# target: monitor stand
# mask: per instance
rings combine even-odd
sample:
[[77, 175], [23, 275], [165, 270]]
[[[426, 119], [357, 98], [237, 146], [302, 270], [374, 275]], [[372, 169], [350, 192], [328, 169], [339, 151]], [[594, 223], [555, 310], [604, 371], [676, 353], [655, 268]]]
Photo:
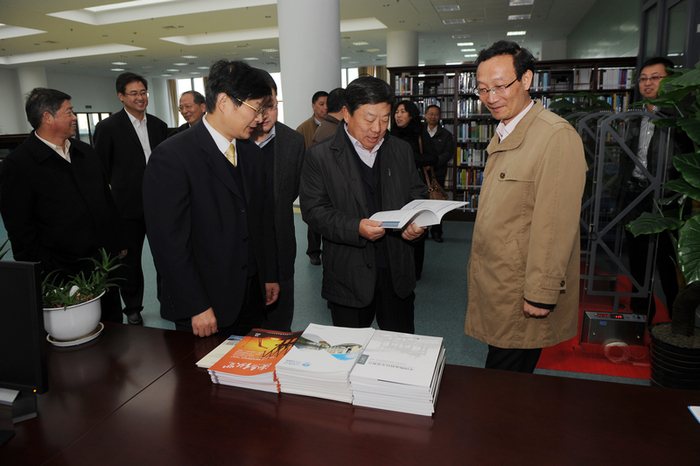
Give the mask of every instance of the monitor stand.
[[33, 391], [27, 390], [21, 390], [12, 404], [12, 419], [14, 424], [28, 420], [37, 417], [37, 400], [36, 395]]

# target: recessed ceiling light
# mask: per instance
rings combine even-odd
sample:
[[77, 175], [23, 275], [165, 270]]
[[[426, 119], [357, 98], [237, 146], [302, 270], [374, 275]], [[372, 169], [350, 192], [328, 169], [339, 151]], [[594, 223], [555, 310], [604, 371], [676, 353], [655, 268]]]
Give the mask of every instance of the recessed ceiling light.
[[457, 43], [457, 46], [463, 47], [464, 46], [472, 46], [475, 44], [472, 42], [459, 42], [461, 43]]
[[164, 71], [171, 72], [180, 72], [180, 70], [178, 69], [168, 69]]
[[279, 51], [278, 49], [274, 48], [265, 48], [267, 49], [262, 49], [262, 52], [270, 53], [274, 53]]
[[378, 52], [382, 50], [378, 48], [374, 48], [372, 49], [366, 49], [366, 52]]
[[210, 68], [205, 66], [201, 66], [197, 68], [203, 70], [207, 70]]
[[350, 57], [341, 57], [341, 60], [346, 60], [350, 59]]
[[462, 34], [460, 35], [452, 35], [452, 39], [466, 39], [470, 38], [470, 35], [468, 34]]
[[446, 64], [447, 66], [456, 65], [460, 65], [463, 63], [461, 62], [447, 62]]
[[460, 9], [459, 5], [446, 5], [442, 6], [436, 6], [435, 8], [437, 12], [444, 12], [459, 11]]
[[148, 5], [171, 2], [176, 0], [135, 0], [131, 1], [116, 3], [93, 7], [88, 7], [84, 9], [93, 12], [116, 10], [121, 9], [138, 7]]
[[534, 4], [534, 0], [510, 0], [509, 5], [510, 6], [523, 6], [532, 5]]
[[464, 52], [474, 52], [477, 50], [473, 48], [465, 48], [467, 49], [462, 49], [459, 51]]
[[122, 68], [112, 68], [111, 71], [119, 72], [120, 71], [124, 71], [124, 69]]
[[477, 54], [465, 54], [464, 57], [468, 58], [472, 58], [477, 57]]
[[193, 71], [195, 72], [190, 72], [190, 74], [195, 75], [197, 75], [201, 73], [197, 71]]
[[381, 57], [387, 57], [387, 54], [379, 54], [376, 56]]
[[508, 31], [507, 34], [507, 36], [517, 36], [526, 35], [526, 31]]
[[182, 58], [189, 59], [195, 59], [199, 57], [192, 55], [184, 55], [186, 56], [182, 56]]
[[530, 14], [522, 14], [520, 15], [510, 15], [508, 16], [508, 20], [530, 20], [531, 16]]
[[125, 65], [128, 63], [124, 62], [113, 62], [110, 64], [115, 65]]
[[170, 77], [173, 75], [169, 74], [163, 74], [161, 76], [166, 77]]
[[259, 59], [256, 57], [245, 57], [244, 60], [254, 61]]
[[369, 43], [364, 41], [359, 41], [361, 42], [353, 42], [352, 44], [355, 46], [360, 46], [369, 45]]
[[188, 64], [189, 63], [185, 63], [179, 62], [181, 63], [173, 63], [174, 66], [187, 66]]
[[465, 19], [451, 19], [447, 20], [443, 20], [443, 24], [448, 25], [460, 24], [464, 24], [466, 23]]

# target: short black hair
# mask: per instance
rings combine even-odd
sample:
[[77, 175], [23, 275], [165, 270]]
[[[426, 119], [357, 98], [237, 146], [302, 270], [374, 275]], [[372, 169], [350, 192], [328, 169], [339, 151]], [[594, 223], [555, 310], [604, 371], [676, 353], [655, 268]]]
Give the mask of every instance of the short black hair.
[[66, 100], [71, 100], [71, 96], [59, 90], [44, 88], [35, 88], [26, 96], [25, 109], [28, 121], [32, 127], [36, 130], [41, 126], [44, 113], [48, 112], [55, 117], [58, 111]]
[[332, 90], [328, 95], [327, 103], [327, 107], [328, 113], [336, 113], [341, 111], [346, 104], [345, 99], [345, 89], [340, 87]]
[[535, 59], [531, 52], [525, 48], [521, 48], [516, 42], [502, 40], [495, 43], [488, 48], [480, 51], [476, 61], [476, 66], [485, 61], [500, 55], [512, 55], [517, 79], [520, 80], [525, 72], [529, 70], [534, 73], [535, 70], [534, 65]]
[[257, 99], [271, 95], [271, 89], [264, 77], [261, 70], [254, 68], [242, 61], [219, 60], [211, 66], [206, 87], [206, 96], [207, 112], [212, 113], [215, 108], [218, 95], [223, 93], [230, 97], [236, 107], [240, 106], [239, 100]]
[[328, 97], [329, 94], [327, 92], [323, 91], [318, 91], [312, 95], [312, 104], [315, 104], [318, 100], [319, 98], [324, 97]]
[[435, 104], [431, 105], [430, 105], [426, 108], [425, 113], [427, 114], [430, 109], [434, 108], [438, 110], [438, 113], [441, 113], [440, 107], [437, 105], [433, 105]]
[[369, 104], [387, 103], [393, 108], [395, 100], [394, 91], [390, 85], [379, 78], [366, 76], [358, 78], [352, 81], [348, 86], [345, 93], [346, 107], [351, 115], [362, 105]]
[[[405, 110], [410, 116], [412, 121], [420, 122], [420, 113], [418, 108], [415, 103], [409, 100], [404, 100], [396, 104], [396, 109], [403, 105]], [[395, 115], [395, 111], [392, 115], [392, 127], [396, 126]]]
[[202, 94], [197, 91], [193, 90], [189, 90], [182, 93], [180, 97], [181, 97], [187, 94], [191, 94], [193, 96], [194, 102], [195, 104], [199, 105], [204, 104], [206, 103], [205, 98]]
[[116, 84], [116, 88], [117, 92], [121, 94], [125, 94], [127, 84], [138, 81], [143, 84], [147, 91], [148, 87], [147, 80], [143, 77], [137, 74], [130, 72], [126, 72], [121, 74], [117, 77]]
[[674, 69], [674, 63], [669, 59], [665, 57], [651, 57], [644, 62], [640, 67], [639, 74], [641, 74], [641, 72], [644, 68], [655, 65], [660, 64], [664, 65], [665, 69], [666, 68]]
[[259, 71], [268, 86], [275, 91], [275, 94], [278, 94], [278, 90], [277, 85], [274, 79], [269, 72], [265, 71], [266, 70], [259, 69]]

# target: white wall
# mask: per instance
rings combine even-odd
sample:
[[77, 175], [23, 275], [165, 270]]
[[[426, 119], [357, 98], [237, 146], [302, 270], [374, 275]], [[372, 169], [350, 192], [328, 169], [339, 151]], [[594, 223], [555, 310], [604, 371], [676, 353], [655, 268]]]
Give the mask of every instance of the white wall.
[[21, 94], [16, 70], [12, 69], [0, 69], [0, 102], [2, 102], [2, 111], [0, 111], [0, 134], [19, 134], [29, 132], [30, 128], [24, 110], [24, 100]]

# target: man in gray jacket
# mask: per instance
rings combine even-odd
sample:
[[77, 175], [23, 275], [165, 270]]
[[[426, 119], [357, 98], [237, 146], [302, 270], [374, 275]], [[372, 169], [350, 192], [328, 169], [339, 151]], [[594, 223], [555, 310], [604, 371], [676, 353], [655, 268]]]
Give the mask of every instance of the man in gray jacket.
[[323, 236], [324, 268], [322, 295], [329, 302], [334, 326], [369, 327], [376, 316], [379, 327], [385, 330], [413, 333], [415, 273], [412, 242], [424, 235], [425, 229], [412, 224], [402, 230], [385, 230], [380, 223], [369, 219], [375, 212], [400, 209], [407, 203], [418, 198], [427, 198], [427, 188], [415, 169], [412, 150], [407, 143], [388, 134], [387, 129], [393, 111], [394, 93], [389, 85], [377, 78], [363, 77], [352, 82], [346, 89], [346, 106], [343, 110], [343, 119], [334, 136], [308, 149], [302, 171], [300, 195], [301, 208], [304, 221]]

